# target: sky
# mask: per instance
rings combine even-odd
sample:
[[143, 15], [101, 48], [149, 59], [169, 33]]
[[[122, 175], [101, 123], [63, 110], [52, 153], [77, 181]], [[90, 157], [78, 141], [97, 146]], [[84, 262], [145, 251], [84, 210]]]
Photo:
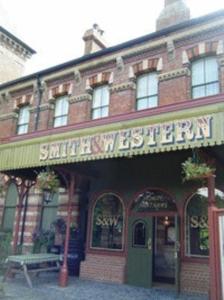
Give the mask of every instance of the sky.
[[[123, 42], [155, 31], [155, 22], [164, 5], [164, 0], [131, 0], [115, 0], [111, 1], [101, 0], [0, 0], [0, 25], [4, 27], [32, 48], [38, 52], [26, 64], [26, 69], [25, 74], [29, 74], [76, 58], [83, 55], [84, 47], [84, 43], [82, 37], [85, 31], [90, 28], [96, 22], [105, 32], [105, 38], [109, 47]], [[191, 17], [197, 17], [224, 8], [224, 0], [186, 0], [185, 2], [191, 10]]]

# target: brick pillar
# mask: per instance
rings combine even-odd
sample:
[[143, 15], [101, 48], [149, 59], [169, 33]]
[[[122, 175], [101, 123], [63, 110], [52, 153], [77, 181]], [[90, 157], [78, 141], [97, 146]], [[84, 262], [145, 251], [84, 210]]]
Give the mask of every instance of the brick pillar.
[[[24, 231], [24, 235], [22, 248], [22, 252], [24, 253], [28, 253], [32, 252], [33, 248], [33, 244], [32, 237], [33, 233], [39, 226], [41, 211], [42, 195], [38, 190], [34, 190], [29, 196], [28, 203], [28, 208], [27, 208], [25, 224]], [[24, 210], [23, 211], [22, 216], [20, 224], [20, 231], [22, 228], [22, 226]], [[21, 230], [20, 233], [21, 235]]]
[[[59, 206], [58, 208], [57, 217], [60, 217], [66, 220], [68, 212], [67, 208], [68, 202], [68, 196], [67, 192], [64, 192], [64, 191], [59, 194]], [[73, 198], [72, 205], [72, 211], [71, 224], [73, 224], [77, 227], [79, 223], [79, 194], [75, 194], [77, 195]]]

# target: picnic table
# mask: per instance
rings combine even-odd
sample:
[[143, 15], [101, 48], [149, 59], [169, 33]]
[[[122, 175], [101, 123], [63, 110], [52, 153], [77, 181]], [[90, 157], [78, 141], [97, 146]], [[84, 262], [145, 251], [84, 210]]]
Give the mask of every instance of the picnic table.
[[57, 270], [60, 269], [60, 255], [44, 253], [39, 254], [16, 255], [9, 256], [6, 260], [7, 268], [3, 278], [4, 282], [9, 275], [9, 274], [13, 274], [20, 273], [24, 274], [25, 277], [28, 284], [31, 289], [32, 287], [32, 283], [30, 275], [33, 274], [37, 276], [40, 272], [47, 271]]

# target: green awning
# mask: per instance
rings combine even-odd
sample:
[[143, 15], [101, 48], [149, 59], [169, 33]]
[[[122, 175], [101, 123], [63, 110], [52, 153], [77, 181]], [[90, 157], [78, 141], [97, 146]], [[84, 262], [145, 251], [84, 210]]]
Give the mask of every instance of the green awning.
[[164, 152], [192, 148], [219, 145], [224, 144], [224, 104], [203, 107], [203, 114], [200, 108], [190, 109], [182, 111], [169, 113], [116, 123], [96, 127], [70, 131], [62, 134], [51, 135], [0, 145], [0, 171], [20, 169], [60, 164], [65, 164], [83, 161], [103, 159], [117, 157], [140, 155], [144, 154]]

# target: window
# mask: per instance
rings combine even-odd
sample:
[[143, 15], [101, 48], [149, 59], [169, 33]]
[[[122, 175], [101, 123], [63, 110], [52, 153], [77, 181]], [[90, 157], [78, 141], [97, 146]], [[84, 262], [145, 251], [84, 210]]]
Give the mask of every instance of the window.
[[[188, 201], [186, 207], [186, 223], [185, 227], [186, 237], [186, 256], [193, 256], [197, 257], [204, 256], [209, 256], [208, 226], [208, 193], [207, 188], [200, 188]], [[222, 191], [215, 189], [216, 202], [218, 207], [220, 208], [224, 207], [224, 194]]]
[[137, 78], [137, 101], [136, 99], [137, 105], [137, 110], [139, 110], [156, 107], [158, 106], [158, 79], [157, 74], [155, 71], [154, 73], [150, 73], [142, 75]]
[[93, 92], [92, 114], [92, 119], [96, 119], [106, 117], [109, 115], [109, 90], [107, 85], [103, 85], [105, 86], [96, 87]]
[[196, 98], [208, 96], [213, 95], [219, 93], [219, 87], [218, 70], [218, 66], [216, 58], [212, 57], [206, 57], [208, 58], [203, 58], [196, 61], [192, 63], [192, 98]]
[[67, 125], [68, 115], [69, 105], [67, 96], [62, 96], [64, 97], [57, 98], [55, 104], [55, 108], [54, 123], [54, 127], [58, 127]]
[[3, 229], [13, 231], [14, 222], [15, 218], [15, 214], [17, 202], [18, 194], [16, 185], [13, 183], [11, 183], [8, 188], [8, 189], [5, 202], [3, 219], [2, 226]]
[[133, 232], [133, 236], [132, 238], [133, 242], [133, 246], [136, 247], [141, 247], [146, 246], [146, 228], [145, 224], [141, 221], [138, 221], [138, 222], [134, 224]]
[[120, 199], [114, 194], [109, 193], [101, 196], [97, 201], [93, 212], [92, 235], [92, 247], [96, 248], [121, 250], [123, 247], [123, 207]]
[[24, 134], [28, 132], [29, 121], [30, 115], [29, 110], [29, 106], [27, 105], [22, 107], [21, 107], [19, 111], [19, 114], [17, 128], [17, 134]]

